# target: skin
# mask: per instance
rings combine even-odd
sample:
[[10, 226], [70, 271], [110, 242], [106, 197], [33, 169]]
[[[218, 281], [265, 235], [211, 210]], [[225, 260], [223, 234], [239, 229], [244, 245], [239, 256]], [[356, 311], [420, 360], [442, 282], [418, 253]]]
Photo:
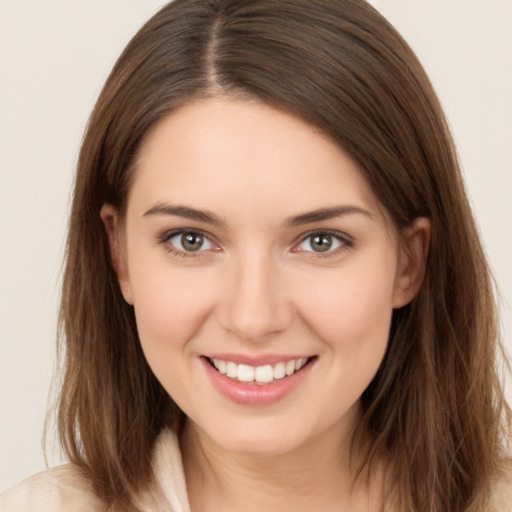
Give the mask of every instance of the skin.
[[[348, 452], [351, 433], [359, 415], [359, 399], [378, 369], [386, 349], [392, 312], [410, 301], [421, 285], [430, 231], [428, 220], [419, 219], [399, 237], [354, 163], [340, 148], [302, 120], [259, 103], [220, 97], [189, 104], [163, 120], [148, 134], [140, 152], [125, 219], [120, 219], [114, 207], [104, 204], [101, 214], [109, 235], [116, 269], [125, 299], [134, 306], [141, 343], [149, 365], [166, 390], [189, 417], [181, 441], [186, 476], [192, 510], [338, 510], [375, 510], [379, 495], [363, 483], [353, 486]], [[240, 354], [244, 356], [295, 355], [316, 356], [306, 376], [294, 390], [276, 403], [256, 406], [235, 404], [213, 388], [202, 356], [214, 353]], [[292, 224], [289, 220], [308, 212], [342, 206], [351, 209], [331, 218]], [[208, 237], [198, 251], [185, 252], [179, 229], [190, 229]], [[217, 224], [168, 212], [171, 205], [209, 212], [222, 222]], [[334, 232], [331, 248], [322, 253], [310, 242], [325, 231]]]

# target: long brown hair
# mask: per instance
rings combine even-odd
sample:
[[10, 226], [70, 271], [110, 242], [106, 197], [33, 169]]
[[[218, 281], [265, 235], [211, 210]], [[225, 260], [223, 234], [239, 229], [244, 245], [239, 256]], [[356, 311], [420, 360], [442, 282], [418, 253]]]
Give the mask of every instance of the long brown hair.
[[179, 429], [184, 416], [153, 375], [140, 348], [132, 307], [123, 300], [110, 258], [108, 241], [98, 211], [106, 201], [123, 213], [140, 143], [155, 123], [189, 101], [220, 94], [252, 97], [298, 116], [323, 131], [352, 156], [399, 232], [422, 215], [432, 220], [432, 236], [425, 281], [414, 301], [394, 313], [387, 354], [378, 373], [362, 397], [363, 415], [352, 440], [360, 470], [378, 459], [388, 461], [386, 494], [404, 510], [433, 512], [483, 510], [493, 477], [497, 474], [511, 417], [497, 376], [496, 357], [500, 349], [491, 278], [463, 186], [452, 140], [438, 100], [425, 73], [412, 51], [390, 24], [363, 0], [175, 0], [150, 19], [124, 50], [105, 85], [89, 121], [79, 158], [69, 231], [62, 299], [60, 349], [63, 359], [63, 380], [58, 410], [60, 440], [71, 461], [86, 469], [97, 493], [110, 504], [129, 506], [131, 493], [144, 488], [151, 477], [150, 456], [155, 439], [164, 428]]

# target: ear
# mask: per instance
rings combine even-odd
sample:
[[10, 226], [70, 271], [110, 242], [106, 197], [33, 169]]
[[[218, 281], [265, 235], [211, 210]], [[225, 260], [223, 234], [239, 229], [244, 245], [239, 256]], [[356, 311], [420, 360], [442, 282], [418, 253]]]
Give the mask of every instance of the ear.
[[106, 230], [109, 242], [110, 250], [112, 261], [118, 280], [122, 294], [127, 303], [133, 305], [131, 284], [129, 277], [123, 240], [118, 210], [110, 204], [104, 204], [101, 209], [100, 215]]
[[395, 309], [403, 307], [411, 301], [418, 292], [423, 282], [425, 274], [431, 235], [431, 223], [429, 219], [421, 217], [416, 219], [411, 226], [406, 229], [401, 235], [400, 240], [400, 246], [393, 298], [393, 306]]

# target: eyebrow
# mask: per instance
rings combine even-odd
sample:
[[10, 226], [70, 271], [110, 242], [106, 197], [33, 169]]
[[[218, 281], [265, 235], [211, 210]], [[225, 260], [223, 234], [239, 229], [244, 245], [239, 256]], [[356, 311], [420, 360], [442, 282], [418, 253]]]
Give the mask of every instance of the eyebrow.
[[372, 219], [374, 218], [374, 215], [369, 211], [363, 208], [353, 205], [344, 205], [340, 206], [320, 209], [308, 212], [291, 217], [284, 222], [286, 226], [292, 227], [310, 223], [323, 221], [347, 215], [360, 214]]
[[159, 203], [144, 213], [143, 217], [157, 215], [167, 215], [176, 216], [209, 224], [218, 227], [224, 227], [228, 224], [213, 213], [184, 206], [176, 206], [167, 204]]
[[[319, 209], [293, 216], [285, 220], [284, 226], [289, 227], [294, 227], [310, 223], [328, 220], [342, 216], [357, 214], [363, 215], [369, 218], [374, 218], [374, 215], [366, 209], [353, 205], [344, 205], [341, 206]], [[203, 210], [199, 210], [185, 206], [160, 203], [151, 208], [143, 214], [144, 217], [166, 215], [176, 216], [209, 224], [218, 227], [227, 227], [227, 222], [211, 212]]]

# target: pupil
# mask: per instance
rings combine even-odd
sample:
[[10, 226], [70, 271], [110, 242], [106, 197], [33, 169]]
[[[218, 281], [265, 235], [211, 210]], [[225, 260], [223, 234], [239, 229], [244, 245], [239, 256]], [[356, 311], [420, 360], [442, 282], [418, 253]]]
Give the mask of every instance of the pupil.
[[202, 245], [203, 241], [202, 235], [195, 234], [191, 233], [187, 233], [182, 236], [182, 244], [185, 250], [190, 251], [196, 251], [200, 249]]
[[311, 244], [313, 249], [318, 252], [324, 252], [330, 249], [332, 245], [332, 237], [329, 235], [317, 235], [313, 237]]

